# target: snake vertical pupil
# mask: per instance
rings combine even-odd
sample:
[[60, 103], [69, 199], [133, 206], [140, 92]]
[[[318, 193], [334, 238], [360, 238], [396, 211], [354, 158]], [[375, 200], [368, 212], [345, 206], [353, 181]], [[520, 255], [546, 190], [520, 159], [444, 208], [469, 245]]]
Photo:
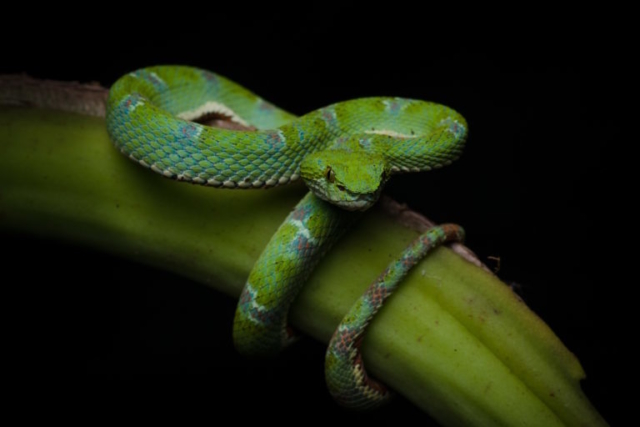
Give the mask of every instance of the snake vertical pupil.
[[330, 168], [332, 167], [327, 167], [326, 174], [326, 178], [329, 182], [333, 183], [335, 180], [335, 172]]

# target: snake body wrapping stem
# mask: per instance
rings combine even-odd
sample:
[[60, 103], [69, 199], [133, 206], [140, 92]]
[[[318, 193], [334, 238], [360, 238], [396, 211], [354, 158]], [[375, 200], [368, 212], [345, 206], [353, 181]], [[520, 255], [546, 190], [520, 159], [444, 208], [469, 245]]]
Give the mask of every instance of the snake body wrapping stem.
[[[167, 177], [215, 187], [247, 189], [272, 187], [303, 179], [311, 191], [303, 198], [274, 235], [254, 266], [241, 295], [234, 323], [234, 341], [239, 351], [246, 354], [274, 354], [291, 341], [291, 333], [287, 325], [288, 308], [320, 258], [359, 215], [354, 211], [364, 211], [376, 202], [387, 179], [392, 173], [425, 171], [446, 165], [460, 156], [467, 134], [467, 124], [463, 117], [448, 107], [418, 100], [384, 97], [358, 99], [334, 104], [297, 117], [278, 108], [222, 76], [200, 69], [181, 66], [159, 66], [138, 70], [122, 77], [111, 87], [107, 109], [107, 128], [112, 141], [121, 152], [140, 164]], [[380, 277], [354, 306], [334, 335], [327, 354], [326, 372], [330, 392], [344, 405], [362, 408], [374, 406], [385, 399], [388, 393], [384, 387], [366, 376], [359, 353], [359, 344], [367, 324], [411, 267], [431, 249], [445, 241], [462, 239], [463, 229], [454, 225], [443, 225], [430, 230], [418, 238]], [[192, 121], [204, 117], [224, 119], [227, 128], [205, 126]]]

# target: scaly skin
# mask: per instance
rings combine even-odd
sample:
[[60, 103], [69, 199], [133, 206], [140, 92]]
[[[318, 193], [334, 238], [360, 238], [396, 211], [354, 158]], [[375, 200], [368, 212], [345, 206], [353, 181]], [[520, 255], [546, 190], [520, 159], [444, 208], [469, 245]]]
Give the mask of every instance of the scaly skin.
[[353, 305], [336, 330], [329, 344], [325, 360], [325, 373], [329, 390], [336, 401], [346, 407], [365, 409], [376, 407], [388, 400], [390, 395], [385, 386], [368, 377], [362, 362], [360, 347], [366, 328], [387, 299], [396, 289], [402, 280], [414, 266], [432, 250], [443, 243], [450, 241], [461, 241], [465, 238], [463, 228], [453, 224], [445, 224], [428, 230], [413, 241], [404, 251], [369, 287], [363, 296]]
[[[238, 85], [216, 74], [195, 68], [178, 66], [157, 66], [136, 71], [119, 79], [110, 90], [107, 111], [107, 130], [116, 147], [133, 160], [165, 177], [223, 188], [267, 188], [292, 182], [302, 177], [311, 191], [296, 207], [273, 237], [254, 266], [240, 299], [234, 323], [234, 341], [239, 351], [246, 354], [275, 354], [290, 341], [292, 335], [285, 324], [289, 306], [321, 257], [357, 217], [356, 211], [366, 210], [376, 202], [387, 179], [395, 172], [417, 172], [448, 165], [460, 155], [467, 135], [467, 125], [463, 117], [449, 108], [438, 104], [399, 98], [367, 98], [337, 103], [297, 118], [265, 101]], [[386, 394], [375, 392], [381, 387], [367, 380], [355, 355], [329, 350], [327, 379], [334, 396], [359, 395], [356, 399], [338, 399], [345, 404], [367, 407], [383, 400]], [[224, 117], [245, 130], [213, 128], [189, 121], [210, 114]], [[370, 318], [357, 314], [358, 326], [348, 324], [340, 328], [353, 331], [352, 336], [361, 336]], [[420, 257], [443, 240], [427, 233]], [[399, 275], [392, 275], [381, 285], [393, 290], [405, 272]], [[461, 236], [461, 231], [447, 234], [448, 228], [437, 228], [431, 233]], [[356, 342], [348, 344], [357, 350]], [[338, 364], [335, 356], [344, 358]]]

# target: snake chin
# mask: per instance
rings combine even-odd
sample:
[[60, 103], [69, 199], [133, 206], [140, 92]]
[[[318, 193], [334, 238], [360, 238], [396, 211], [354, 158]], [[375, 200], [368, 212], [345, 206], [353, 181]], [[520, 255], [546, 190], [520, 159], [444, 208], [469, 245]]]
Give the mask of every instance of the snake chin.
[[365, 211], [374, 205], [378, 197], [373, 200], [364, 199], [350, 200], [336, 200], [323, 197], [323, 194], [313, 193], [317, 196], [322, 199], [347, 211]]
[[341, 186], [327, 186], [319, 185], [315, 182], [307, 182], [307, 185], [316, 196], [325, 201], [348, 211], [363, 211], [367, 210], [375, 204], [380, 197], [382, 186], [375, 191], [370, 193], [353, 193]]
[[369, 209], [377, 201], [378, 197], [373, 200], [361, 200], [341, 201], [335, 202], [337, 201], [329, 201], [332, 203], [340, 207], [345, 210], [352, 211], [364, 211]]

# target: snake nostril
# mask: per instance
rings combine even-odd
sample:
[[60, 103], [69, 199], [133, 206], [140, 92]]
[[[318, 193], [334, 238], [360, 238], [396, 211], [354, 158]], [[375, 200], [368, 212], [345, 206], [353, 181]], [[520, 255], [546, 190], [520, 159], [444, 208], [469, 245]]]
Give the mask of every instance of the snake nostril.
[[347, 189], [342, 185], [337, 185], [337, 187], [340, 191], [344, 191]]

